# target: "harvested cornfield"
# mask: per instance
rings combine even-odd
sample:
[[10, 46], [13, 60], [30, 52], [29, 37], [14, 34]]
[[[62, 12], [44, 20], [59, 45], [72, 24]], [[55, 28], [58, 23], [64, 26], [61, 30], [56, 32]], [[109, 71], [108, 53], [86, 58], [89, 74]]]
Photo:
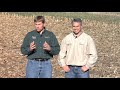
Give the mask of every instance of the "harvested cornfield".
[[[34, 16], [23, 16], [15, 14], [4, 13], [0, 13], [0, 59], [0, 78], [25, 78], [25, 69], [27, 61], [26, 57], [22, 55], [20, 51], [20, 47], [27, 32], [32, 31], [34, 28], [34, 24], [33, 22]], [[93, 68], [90, 69], [90, 76], [93, 78], [119, 78], [120, 76], [120, 66], [119, 68], [120, 62], [120, 23], [112, 23], [100, 22], [95, 20], [83, 19], [83, 28], [84, 32], [85, 32], [92, 36], [95, 42], [97, 48], [98, 54], [98, 60], [96, 64]], [[59, 17], [58, 18], [53, 16], [45, 16], [46, 20], [46, 28], [49, 30], [54, 32], [57, 37], [59, 41], [60, 44], [61, 42], [61, 41], [67, 34], [71, 32], [71, 21], [70, 23], [71, 18]], [[59, 65], [57, 61], [57, 56], [56, 56], [52, 59], [53, 69], [53, 78], [64, 78], [64, 73], [62, 69]]]

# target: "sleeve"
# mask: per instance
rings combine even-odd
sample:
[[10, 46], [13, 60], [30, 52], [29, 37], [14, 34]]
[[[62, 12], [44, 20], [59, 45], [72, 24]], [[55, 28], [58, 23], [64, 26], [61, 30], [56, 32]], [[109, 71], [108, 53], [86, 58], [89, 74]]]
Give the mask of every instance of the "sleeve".
[[51, 48], [51, 51], [49, 53], [53, 55], [55, 55], [59, 54], [60, 48], [60, 46], [56, 37], [52, 32], [51, 35], [51, 46], [50, 44]]
[[89, 58], [88, 59], [87, 64], [86, 62], [86, 67], [88, 67], [89, 68], [94, 66], [97, 60], [97, 58], [98, 58], [96, 49], [95, 44], [92, 38], [90, 36], [90, 39], [88, 41], [87, 52], [89, 53], [87, 53]]
[[66, 64], [65, 63], [65, 59], [67, 51], [67, 45], [65, 39], [63, 39], [61, 43], [59, 56], [58, 57], [58, 62], [60, 66], [65, 66]]
[[28, 55], [32, 53], [30, 50], [29, 39], [29, 34], [27, 34], [24, 39], [23, 42], [23, 44], [21, 46], [21, 53], [24, 55]]

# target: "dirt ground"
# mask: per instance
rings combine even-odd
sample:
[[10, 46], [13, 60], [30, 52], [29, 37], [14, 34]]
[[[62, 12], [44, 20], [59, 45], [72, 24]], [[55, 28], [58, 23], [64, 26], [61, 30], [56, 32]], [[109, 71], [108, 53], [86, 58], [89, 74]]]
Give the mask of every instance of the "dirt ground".
[[[25, 78], [25, 69], [27, 61], [26, 57], [21, 54], [20, 49], [22, 43], [24, 38], [27, 33], [28, 32], [33, 30], [34, 29], [33, 18], [35, 17], [31, 16], [32, 17], [23, 16], [11, 15], [7, 13], [1, 13], [0, 16], [0, 41], [0, 78]], [[112, 23], [110, 24], [102, 22], [97, 21], [83, 20], [83, 28], [84, 32], [85, 32], [91, 36], [92, 36], [95, 42], [98, 54], [98, 60], [96, 64], [93, 68], [90, 69], [90, 74], [91, 78], [120, 78], [120, 32], [120, 24], [116, 24]], [[71, 27], [70, 18], [56, 18], [52, 16], [45, 16], [46, 20], [46, 28], [49, 30], [54, 32], [58, 39], [60, 43], [63, 38], [64, 37], [71, 32]], [[52, 58], [53, 70], [53, 78], [64, 78], [64, 73], [62, 69], [59, 65], [57, 60], [57, 56], [54, 56], [53, 60]]]

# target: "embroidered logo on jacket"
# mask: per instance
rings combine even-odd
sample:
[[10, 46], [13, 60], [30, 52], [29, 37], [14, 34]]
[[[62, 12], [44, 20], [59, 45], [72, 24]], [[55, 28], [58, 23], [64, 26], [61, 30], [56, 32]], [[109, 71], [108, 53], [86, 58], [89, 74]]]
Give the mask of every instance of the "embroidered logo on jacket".
[[48, 36], [44, 36], [44, 38], [51, 38]]
[[32, 39], [36, 39], [36, 36], [32, 36]]

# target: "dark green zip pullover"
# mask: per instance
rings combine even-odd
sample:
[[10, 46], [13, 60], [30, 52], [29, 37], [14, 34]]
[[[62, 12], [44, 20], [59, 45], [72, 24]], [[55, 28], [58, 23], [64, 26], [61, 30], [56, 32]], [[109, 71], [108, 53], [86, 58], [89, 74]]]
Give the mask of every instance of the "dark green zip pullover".
[[[43, 59], [49, 59], [53, 57], [53, 55], [55, 55], [59, 54], [60, 48], [59, 44], [56, 38], [56, 37], [51, 31], [45, 30], [44, 31], [41, 35], [39, 34], [41, 33], [37, 32], [37, 30], [34, 30], [28, 33], [27, 34], [24, 39], [23, 44], [21, 46], [21, 50], [22, 54], [27, 55], [27, 58], [30, 59], [40, 58]], [[51, 51], [46, 51], [43, 49], [43, 45], [45, 41], [50, 45], [51, 49]], [[30, 43], [34, 41], [35, 42], [36, 48], [35, 50], [31, 51], [30, 50]]]

